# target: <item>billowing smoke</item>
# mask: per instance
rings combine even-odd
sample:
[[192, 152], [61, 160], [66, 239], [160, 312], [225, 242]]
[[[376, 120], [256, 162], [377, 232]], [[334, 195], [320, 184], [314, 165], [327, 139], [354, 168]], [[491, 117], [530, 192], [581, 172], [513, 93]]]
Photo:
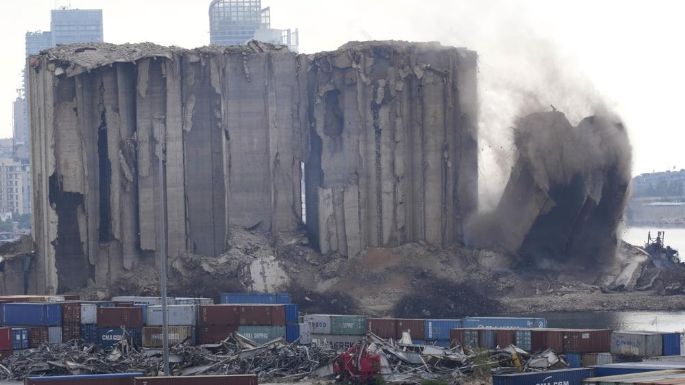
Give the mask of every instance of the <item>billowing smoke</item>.
[[610, 261], [615, 254], [617, 243], [617, 228], [622, 217], [630, 181], [631, 149], [626, 131], [619, 119], [606, 113], [599, 113], [581, 120], [577, 126], [573, 127], [564, 114], [557, 111], [532, 113], [519, 119], [514, 130], [514, 141], [516, 149], [516, 161], [501, 198], [495, 209], [473, 219], [467, 237], [467, 242], [474, 246], [495, 249], [517, 255], [520, 263], [544, 267], [563, 264], [574, 264], [586, 266]]

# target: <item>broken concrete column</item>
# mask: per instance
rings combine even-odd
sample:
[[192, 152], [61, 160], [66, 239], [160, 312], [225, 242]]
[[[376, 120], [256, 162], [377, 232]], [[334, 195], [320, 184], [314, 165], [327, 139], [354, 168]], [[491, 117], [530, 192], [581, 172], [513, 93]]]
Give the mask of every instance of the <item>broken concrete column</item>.
[[396, 246], [408, 242], [424, 241], [439, 248], [462, 242], [464, 220], [477, 206], [477, 131], [476, 54], [471, 51], [441, 46], [437, 44], [415, 44], [396, 42], [373, 42], [368, 43], [349, 43], [338, 50], [314, 55], [308, 61], [307, 82], [310, 111], [310, 150], [306, 168], [307, 194], [307, 226], [323, 253], [334, 252], [353, 257], [366, 247]]

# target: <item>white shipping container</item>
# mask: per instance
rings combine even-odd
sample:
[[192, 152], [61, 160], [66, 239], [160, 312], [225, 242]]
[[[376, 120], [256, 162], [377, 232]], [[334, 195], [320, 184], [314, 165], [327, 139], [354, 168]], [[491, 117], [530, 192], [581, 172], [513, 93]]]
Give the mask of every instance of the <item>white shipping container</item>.
[[[194, 326], [169, 326], [168, 331], [168, 335], [169, 345], [172, 346], [185, 342], [194, 345]], [[163, 346], [163, 338], [162, 327], [156, 326], [151, 327], [144, 327], [142, 330], [142, 346], [149, 348], [159, 348]]]
[[52, 327], [48, 327], [48, 343], [51, 344], [61, 344], [62, 342], [62, 330], [61, 326], [56, 326]]
[[304, 315], [304, 323], [308, 323], [312, 335], [317, 334], [321, 334], [326, 335], [331, 334], [331, 319], [330, 315]]
[[131, 302], [152, 305], [161, 305], [161, 297], [156, 297], [134, 296], [117, 296], [112, 298], [112, 302]]
[[301, 323], [299, 324], [300, 336], [299, 343], [305, 345], [309, 345], [312, 341], [312, 337], [311, 330], [308, 323]]
[[638, 332], [616, 331], [612, 333], [611, 342], [611, 353], [618, 355], [644, 357], [661, 356], [663, 344], [661, 334], [654, 332]]
[[172, 301], [169, 301], [170, 305], [173, 301], [173, 304], [180, 305], [209, 305], [214, 304], [214, 300], [210, 298], [195, 298], [181, 297], [177, 297], [172, 299]]
[[[197, 305], [167, 305], [167, 317], [168, 325], [179, 326], [196, 325], [197, 313]], [[163, 326], [163, 317], [162, 306], [147, 306], [147, 315], [146, 324], [149, 326]]]
[[97, 324], [97, 304], [93, 303], [81, 303], [81, 317], [80, 321], [82, 325], [89, 324]]
[[348, 349], [354, 345], [362, 341], [363, 336], [337, 335], [311, 334], [311, 345], [323, 346], [334, 349], [338, 351], [343, 351]]

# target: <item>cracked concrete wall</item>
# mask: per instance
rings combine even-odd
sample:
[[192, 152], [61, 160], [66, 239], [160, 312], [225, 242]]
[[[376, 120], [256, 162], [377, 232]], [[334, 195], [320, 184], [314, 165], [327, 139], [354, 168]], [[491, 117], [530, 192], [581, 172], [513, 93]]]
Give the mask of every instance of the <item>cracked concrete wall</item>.
[[[173, 258], [186, 254], [217, 256], [227, 251], [230, 226], [258, 229], [275, 235], [294, 232], [302, 223], [302, 161], [305, 165], [307, 225], [321, 251], [354, 256], [369, 246], [392, 246], [421, 240], [442, 248], [461, 241], [463, 219], [476, 207], [476, 54], [470, 51], [427, 44], [388, 42], [350, 44], [335, 52], [310, 56], [293, 54], [283, 47], [254, 42], [242, 47], [208, 47], [190, 50], [145, 44], [124, 45], [92, 44], [61, 46], [29, 59], [34, 197], [34, 234], [39, 258], [32, 292], [49, 293], [77, 289], [91, 282], [105, 288], [139, 264], [158, 264], [160, 235], [166, 230], [168, 255]], [[160, 191], [166, 191], [167, 226], [160, 228]], [[163, 148], [166, 180], [161, 186], [159, 160]]]
[[371, 42], [349, 44], [336, 51], [314, 55], [308, 62], [308, 90], [311, 132], [309, 156], [306, 175], [307, 187], [307, 225], [322, 253], [334, 252], [353, 257], [366, 247], [396, 246], [404, 243], [421, 241], [443, 248], [463, 241], [463, 222], [477, 207], [477, 96], [476, 87], [477, 55], [471, 51], [441, 46], [433, 43]]

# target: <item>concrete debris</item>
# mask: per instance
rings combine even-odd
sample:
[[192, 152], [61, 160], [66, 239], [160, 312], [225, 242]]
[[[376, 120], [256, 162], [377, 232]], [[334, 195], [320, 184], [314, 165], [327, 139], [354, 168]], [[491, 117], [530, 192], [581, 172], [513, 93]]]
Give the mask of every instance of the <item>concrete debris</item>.
[[[350, 43], [333, 52], [299, 56], [280, 46], [254, 42], [242, 47], [207, 47], [191, 50], [147, 44], [85, 44], [61, 46], [29, 58], [29, 82], [35, 222], [33, 228], [37, 252], [35, 278], [29, 282], [29, 292], [53, 293], [80, 289], [91, 282], [100, 287], [110, 287], [125, 274], [146, 265], [153, 269], [158, 260], [160, 193], [164, 188], [167, 198], [167, 248], [172, 261], [189, 255], [215, 257], [231, 251], [230, 227], [262, 231], [276, 238], [296, 232], [305, 222], [309, 237], [320, 252], [355, 257], [368, 247], [386, 247], [421, 241], [440, 249], [462, 243], [464, 219], [475, 210], [477, 190], [477, 58], [475, 52], [429, 43], [383, 42]], [[253, 279], [260, 290], [287, 281], [281, 271], [265, 278]], [[278, 270], [268, 255], [257, 265]], [[306, 219], [302, 213], [303, 184], [306, 198]], [[165, 186], [160, 186], [160, 172], [166, 172]]]

